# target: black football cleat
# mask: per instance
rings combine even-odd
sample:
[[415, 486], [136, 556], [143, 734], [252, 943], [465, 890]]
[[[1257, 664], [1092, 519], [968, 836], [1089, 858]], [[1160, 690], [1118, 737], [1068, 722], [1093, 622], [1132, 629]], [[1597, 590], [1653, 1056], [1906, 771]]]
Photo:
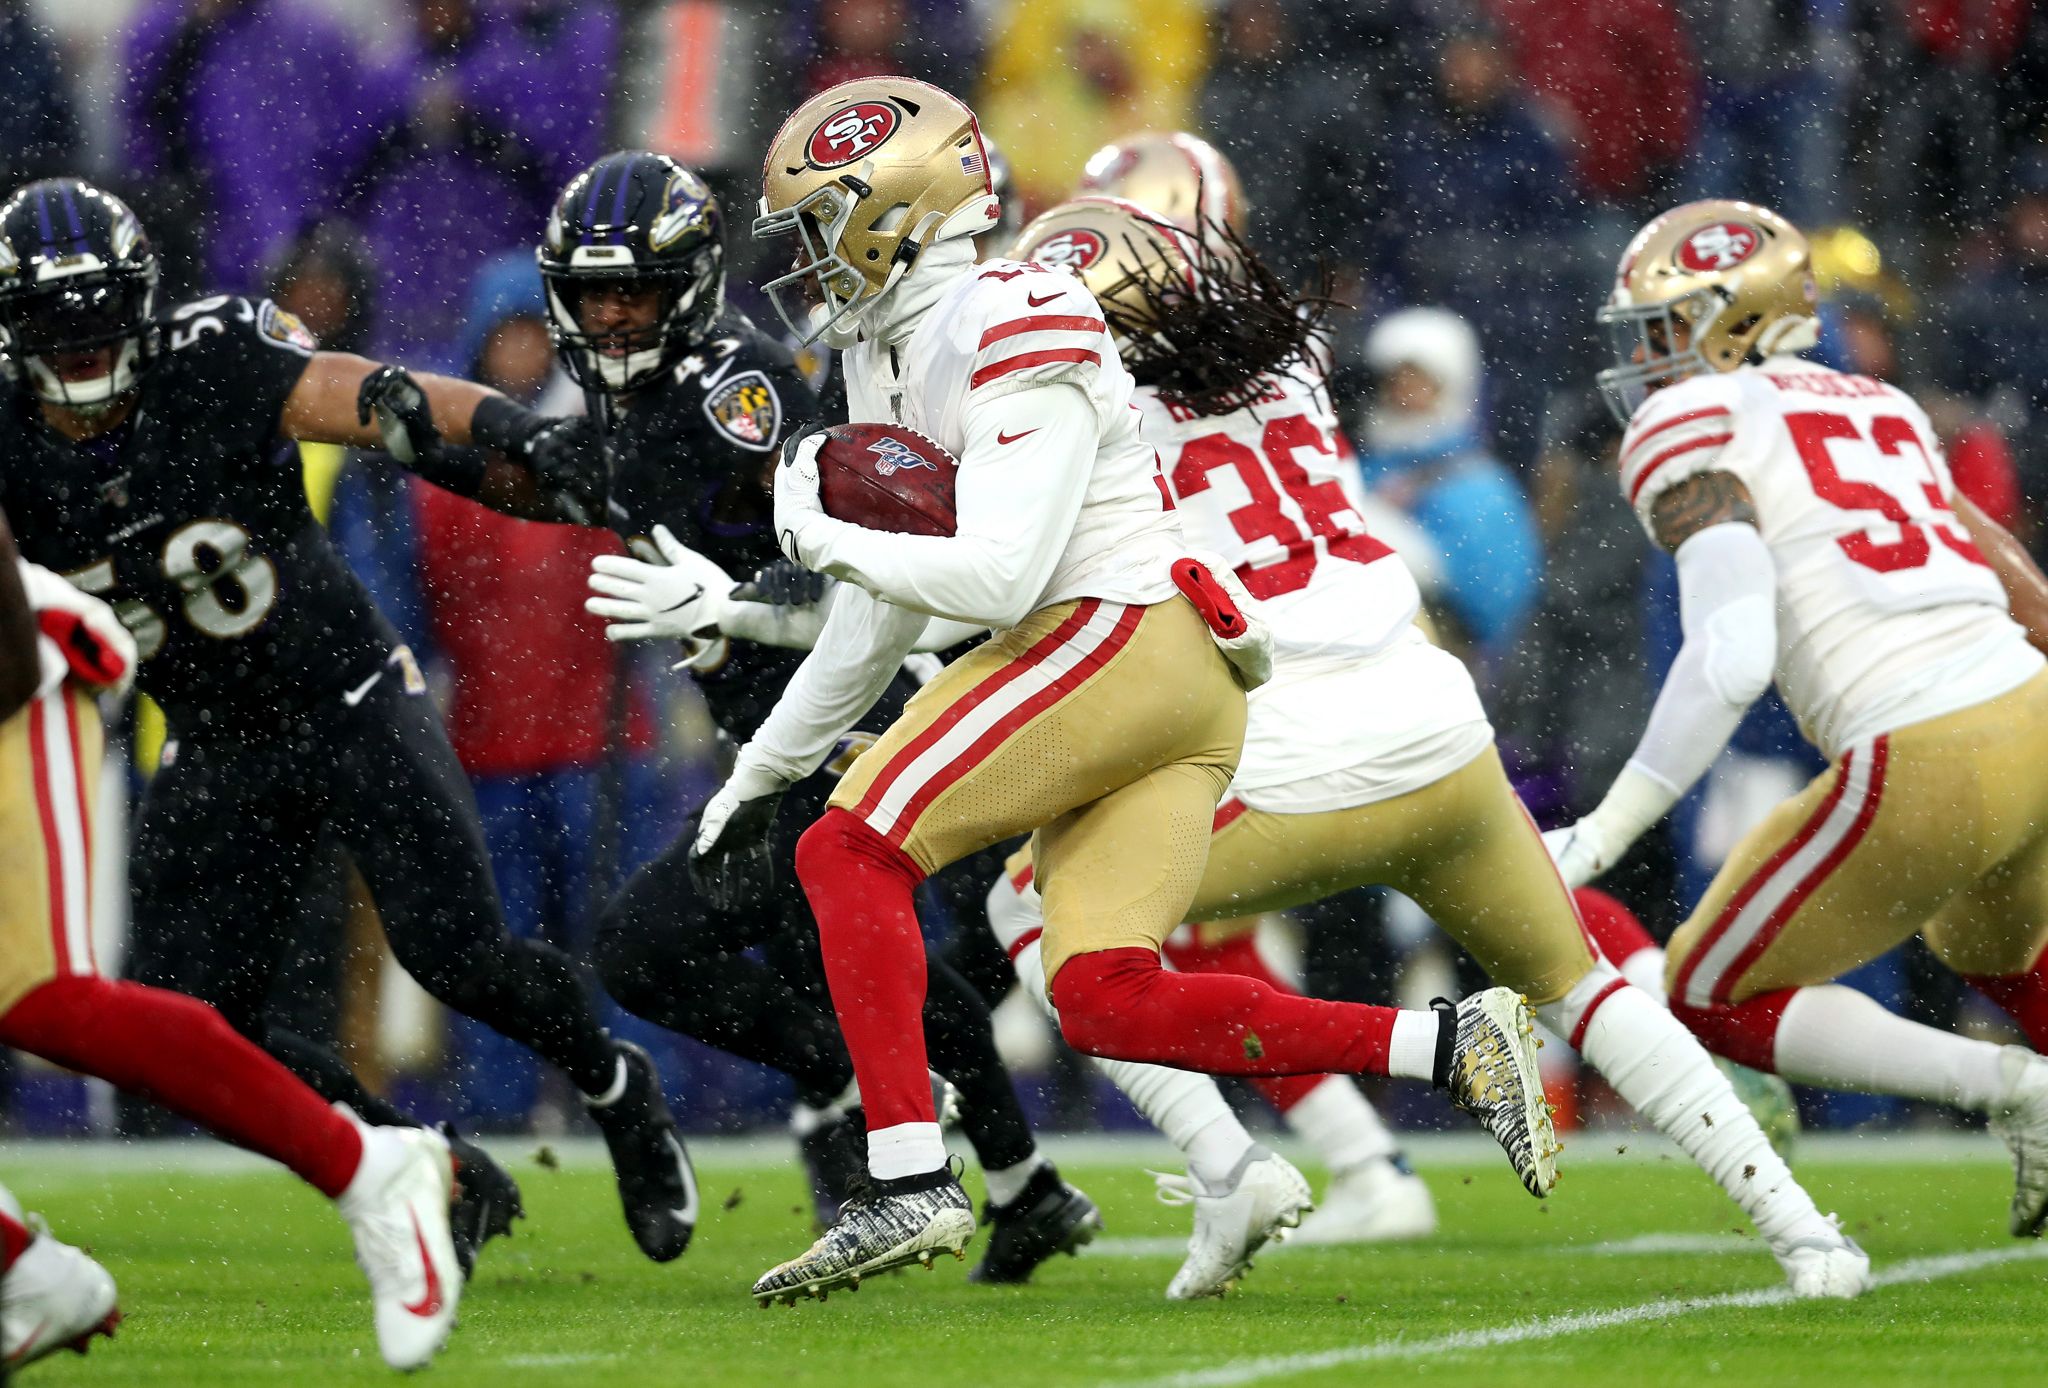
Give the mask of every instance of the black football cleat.
[[668, 1262], [680, 1257], [689, 1245], [701, 1204], [695, 1174], [671, 1113], [661, 1092], [658, 1075], [650, 1056], [635, 1044], [614, 1042], [626, 1070], [622, 1093], [603, 1105], [585, 1096], [586, 1107], [603, 1135], [612, 1159], [626, 1221], [637, 1245], [654, 1262]]
[[993, 1284], [1020, 1284], [1028, 1281], [1034, 1271], [1058, 1252], [1073, 1256], [1103, 1229], [1100, 1211], [1084, 1193], [1064, 1181], [1049, 1162], [1033, 1173], [1023, 1191], [1006, 1205], [985, 1204], [980, 1223], [991, 1228], [987, 1248], [979, 1264], [968, 1274], [971, 1282]]
[[438, 1129], [448, 1143], [455, 1165], [456, 1195], [450, 1206], [451, 1231], [457, 1260], [466, 1281], [472, 1276], [479, 1254], [490, 1239], [511, 1234], [513, 1220], [525, 1218], [521, 1193], [514, 1179], [482, 1149], [459, 1135], [451, 1124], [443, 1122]]

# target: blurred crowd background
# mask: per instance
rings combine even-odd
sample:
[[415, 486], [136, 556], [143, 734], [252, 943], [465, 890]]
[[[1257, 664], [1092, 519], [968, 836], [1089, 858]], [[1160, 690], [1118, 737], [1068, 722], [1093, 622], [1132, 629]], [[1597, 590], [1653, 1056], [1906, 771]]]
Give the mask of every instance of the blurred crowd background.
[[[1810, 232], [1825, 304], [1822, 358], [1912, 390], [1941, 428], [1961, 489], [2038, 546], [2048, 473], [2048, 4], [2005, 0], [565, 0], [0, 0], [0, 171], [8, 185], [60, 171], [98, 176], [137, 205], [164, 258], [168, 295], [269, 292], [333, 346], [483, 379], [526, 401], [560, 399], [531, 254], [554, 190], [609, 147], [656, 147], [704, 171], [727, 205], [735, 302], [752, 309], [758, 265], [744, 234], [766, 138], [809, 93], [853, 76], [904, 71], [967, 96], [1006, 157], [1024, 215], [1066, 197], [1094, 149], [1139, 130], [1190, 129], [1234, 160], [1250, 203], [1249, 238], [1292, 279], [1331, 273], [1339, 298], [1337, 391], [1365, 486], [1425, 583], [1440, 630], [1474, 665], [1530, 806], [1547, 825], [1589, 810], [1629, 752], [1678, 637], [1673, 574], [1645, 545], [1611, 477], [1618, 428], [1590, 388], [1600, 360], [1592, 313], [1633, 228], [1670, 203], [1709, 194], [1766, 201]], [[650, 654], [613, 651], [580, 607], [592, 536], [494, 518], [365, 460], [308, 447], [307, 484], [358, 568], [434, 671], [458, 750], [475, 779], [512, 923], [576, 949], [595, 902], [685, 821], [714, 778], [694, 696]], [[278, 1003], [429, 1111], [497, 1128], [558, 1127], [569, 1108], [518, 1047], [436, 1010], [389, 965], [341, 858], [298, 922], [304, 955]], [[1821, 765], [1779, 706], [1764, 703], [1709, 780], [1612, 881], [1661, 936], [1672, 930], [1740, 831]], [[1461, 963], [1408, 902], [1362, 892], [1268, 925], [1263, 943], [1322, 994], [1389, 1001], [1452, 985]], [[771, 1076], [619, 1021], [666, 1052], [686, 1127], [731, 1130], [779, 1121], [785, 1099]], [[1130, 1121], [1026, 1010], [1002, 1019], [1032, 1103], [1052, 1127]], [[18, 1130], [147, 1124], [66, 1076], [15, 1066], [9, 1112]], [[1893, 1006], [1936, 1020], [1997, 1026], [1914, 946], [1854, 980]], [[1846, 1125], [1936, 1121], [1893, 1101], [1804, 1095], [1809, 1120]], [[134, 767], [152, 764], [148, 709], [133, 719]], [[116, 873], [104, 888], [116, 935], [123, 889]], [[1432, 1115], [1390, 1090], [1395, 1113]], [[935, 902], [931, 929], [961, 930]]]

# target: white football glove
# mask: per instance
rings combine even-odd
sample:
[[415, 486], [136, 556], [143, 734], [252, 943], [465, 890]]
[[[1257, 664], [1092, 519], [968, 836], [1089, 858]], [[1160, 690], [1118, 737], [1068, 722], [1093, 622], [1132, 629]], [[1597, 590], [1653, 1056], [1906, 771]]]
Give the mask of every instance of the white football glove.
[[820, 497], [821, 481], [816, 457], [825, 442], [825, 433], [820, 429], [797, 440], [788, 447], [774, 477], [773, 512], [778, 543], [784, 555], [801, 566], [815, 570], [820, 569], [823, 557], [818, 540], [827, 518]]
[[[132, 685], [138, 662], [138, 650], [133, 637], [108, 603], [81, 590], [55, 572], [23, 560], [17, 565], [24, 591], [46, 644], [39, 643], [46, 663], [44, 684], [67, 674], [96, 692], [125, 693]], [[60, 672], [48, 666], [49, 646], [53, 644], [65, 667]]]
[[1598, 878], [1625, 855], [1631, 842], [1605, 829], [1597, 816], [1589, 816], [1570, 825], [1544, 832], [1542, 838], [1567, 886], [1575, 890]]
[[666, 562], [658, 564], [627, 556], [602, 554], [593, 558], [588, 584], [596, 595], [586, 600], [586, 610], [607, 620], [606, 637], [613, 641], [677, 639], [689, 647], [691, 665], [719, 649], [735, 583], [715, 562], [682, 544], [665, 526], [656, 525], [650, 538]]

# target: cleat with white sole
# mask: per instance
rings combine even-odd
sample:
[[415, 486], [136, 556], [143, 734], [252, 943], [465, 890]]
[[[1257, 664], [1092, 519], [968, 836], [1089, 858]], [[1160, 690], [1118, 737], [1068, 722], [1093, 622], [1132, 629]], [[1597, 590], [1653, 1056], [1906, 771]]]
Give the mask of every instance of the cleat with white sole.
[[122, 1318], [113, 1277], [86, 1253], [56, 1239], [31, 1218], [35, 1236], [0, 1281], [0, 1338], [7, 1370], [18, 1369], [67, 1347], [83, 1355], [95, 1336], [111, 1337]]
[[1823, 1234], [1794, 1241], [1783, 1248], [1772, 1250], [1783, 1268], [1792, 1294], [1802, 1299], [1854, 1299], [1872, 1286], [1869, 1256], [1851, 1239], [1840, 1233], [1836, 1217], [1829, 1216], [1830, 1230]]
[[1190, 1175], [1154, 1172], [1157, 1199], [1168, 1205], [1193, 1205], [1196, 1223], [1188, 1245], [1188, 1256], [1165, 1292], [1170, 1301], [1222, 1296], [1250, 1269], [1253, 1254], [1299, 1225], [1314, 1203], [1308, 1182], [1291, 1164], [1262, 1146], [1253, 1145], [1222, 1188], [1214, 1191], [1203, 1190]]
[[1538, 1199], [1548, 1195], [1557, 1180], [1556, 1156], [1563, 1150], [1556, 1138], [1540, 1078], [1532, 1017], [1525, 999], [1508, 989], [1495, 987], [1471, 995], [1454, 1005], [1439, 999], [1434, 1006], [1454, 1013], [1455, 1025], [1447, 1074], [1438, 1077], [1456, 1106], [1478, 1118], [1504, 1150], [1525, 1188]]
[[812, 1296], [851, 1285], [870, 1274], [918, 1264], [929, 1270], [941, 1251], [961, 1259], [976, 1227], [972, 1205], [950, 1164], [934, 1172], [898, 1180], [876, 1182], [847, 1202], [839, 1218], [805, 1253], [772, 1269], [755, 1282], [752, 1295], [761, 1298]]
[[2010, 1209], [2010, 1230], [2014, 1237], [2039, 1237], [2048, 1223], [2048, 1059], [2021, 1047], [2009, 1046], [2000, 1055], [2001, 1074], [2006, 1081], [2006, 1095], [1987, 1111], [1988, 1126], [2004, 1141], [2014, 1156], [2015, 1188]]
[[1425, 1238], [1438, 1228], [1437, 1210], [1426, 1183], [1412, 1171], [1399, 1153], [1367, 1161], [1335, 1173], [1318, 1204], [1286, 1242], [1286, 1247], [1364, 1244]]
[[351, 1229], [358, 1263], [370, 1281], [378, 1346], [387, 1364], [402, 1371], [423, 1367], [442, 1348], [451, 1332], [464, 1283], [451, 1232], [448, 1212], [454, 1184], [452, 1155], [446, 1139], [433, 1130], [389, 1127], [362, 1127], [363, 1155], [355, 1176], [336, 1204]]

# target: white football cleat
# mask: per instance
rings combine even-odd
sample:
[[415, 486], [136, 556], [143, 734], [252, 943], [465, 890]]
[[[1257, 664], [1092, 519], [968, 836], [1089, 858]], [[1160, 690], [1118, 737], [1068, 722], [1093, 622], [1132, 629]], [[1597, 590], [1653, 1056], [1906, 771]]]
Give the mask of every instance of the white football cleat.
[[1312, 1192], [1304, 1176], [1288, 1162], [1262, 1146], [1253, 1145], [1234, 1171], [1227, 1187], [1214, 1193], [1203, 1191], [1188, 1175], [1154, 1172], [1157, 1199], [1168, 1205], [1194, 1205], [1195, 1221], [1186, 1259], [1165, 1293], [1171, 1301], [1223, 1296], [1251, 1266], [1252, 1257], [1270, 1241], [1282, 1238], [1313, 1208]]
[[2007, 1082], [2006, 1096], [1987, 1111], [1988, 1127], [2004, 1140], [2013, 1153], [2016, 1185], [2010, 1212], [2010, 1232], [2016, 1237], [2039, 1236], [2048, 1220], [2048, 1060], [2022, 1047], [2008, 1046], [2000, 1057], [2001, 1072]]
[[439, 1133], [415, 1127], [365, 1127], [362, 1164], [336, 1205], [351, 1228], [358, 1262], [370, 1280], [378, 1347], [388, 1365], [401, 1371], [423, 1367], [445, 1343], [453, 1326], [463, 1282], [450, 1231], [449, 1211], [453, 1188], [453, 1162], [447, 1143]]
[[1835, 1216], [1827, 1217], [1831, 1227], [1826, 1233], [1794, 1241], [1782, 1248], [1773, 1250], [1785, 1273], [1794, 1296], [1804, 1299], [1853, 1299], [1871, 1287], [1869, 1256], [1851, 1239], [1840, 1233]]
[[1334, 1174], [1319, 1203], [1287, 1241], [1289, 1246], [1359, 1244], [1424, 1238], [1435, 1232], [1439, 1223], [1433, 1199], [1425, 1182], [1397, 1155], [1372, 1159]]
[[4, 1351], [7, 1369], [17, 1369], [68, 1347], [83, 1355], [94, 1335], [112, 1336], [121, 1318], [114, 1281], [104, 1268], [81, 1250], [63, 1243], [38, 1226], [33, 1239], [0, 1281], [0, 1333], [4, 1333]]

